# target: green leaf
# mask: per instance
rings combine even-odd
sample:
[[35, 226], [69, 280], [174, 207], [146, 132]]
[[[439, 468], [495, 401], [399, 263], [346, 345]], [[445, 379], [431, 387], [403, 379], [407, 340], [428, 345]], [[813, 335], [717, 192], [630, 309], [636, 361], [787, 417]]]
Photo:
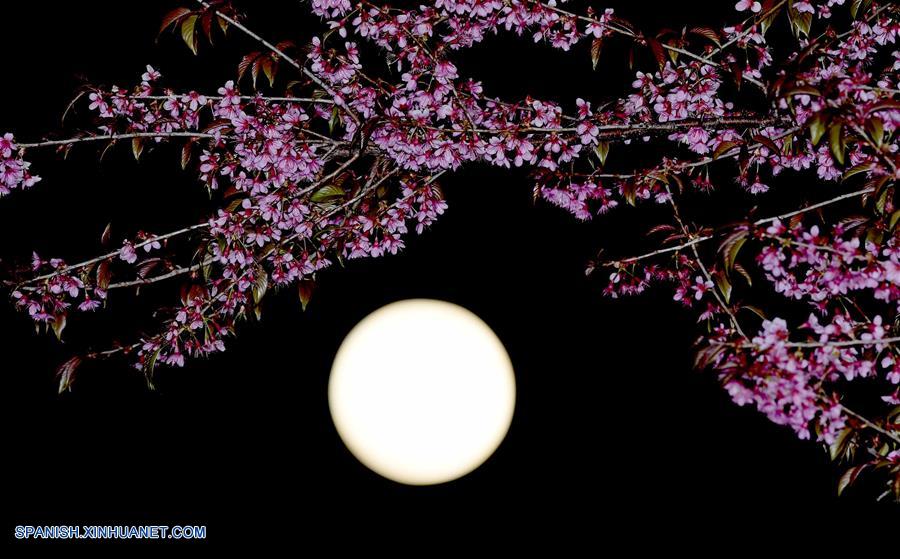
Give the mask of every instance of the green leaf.
[[889, 221], [889, 230], [892, 231], [894, 230], [897, 224], [898, 220], [900, 220], [900, 210], [895, 210], [892, 214]]
[[606, 165], [605, 164], [610, 148], [610, 142], [600, 142], [595, 148], [595, 152], [602, 165]]
[[329, 184], [316, 191], [311, 197], [311, 201], [315, 203], [326, 203], [344, 197], [346, 192], [338, 186], [333, 184]]
[[66, 326], [67, 320], [66, 313], [63, 313], [57, 316], [51, 324], [52, 329], [57, 338], [57, 339], [61, 341], [62, 334]]
[[132, 139], [132, 150], [136, 161], [139, 161], [141, 155], [143, 151], [143, 138], [137, 137]]
[[836, 161], [841, 165], [843, 165], [845, 161], [845, 146], [842, 134], [842, 129], [843, 125], [840, 123], [834, 123], [829, 129], [829, 143], [831, 151]]
[[844, 454], [850, 442], [850, 436], [854, 430], [848, 427], [841, 430], [833, 443], [829, 447], [829, 453], [832, 461], [840, 459]]
[[268, 276], [264, 269], [260, 267], [257, 271], [257, 278], [253, 288], [253, 294], [254, 302], [258, 305], [264, 297], [267, 291], [268, 285]]
[[332, 111], [331, 117], [328, 122], [329, 129], [329, 133], [333, 133], [334, 129], [339, 122], [339, 114], [337, 106], [335, 106]]
[[277, 64], [272, 59], [267, 57], [262, 63], [262, 69], [269, 82], [271, 88], [274, 86], [275, 76], [277, 72]]
[[812, 22], [812, 14], [808, 12], [800, 12], [792, 7], [788, 11], [790, 22], [795, 34], [798, 38], [803, 35], [808, 37]]
[[871, 163], [862, 163], [864, 164], [857, 165], [847, 170], [843, 175], [842, 180], [846, 180], [855, 175], [861, 173], [869, 171], [873, 168]]
[[760, 26], [762, 34], [765, 35], [767, 31], [780, 13], [782, 9], [781, 6], [773, 11], [766, 17], [760, 22]]
[[818, 145], [826, 130], [827, 119], [825, 115], [821, 113], [817, 113], [806, 122], [809, 129], [811, 140], [814, 145]]
[[186, 17], [181, 24], [181, 31], [182, 37], [185, 43], [196, 56], [198, 53], [198, 39], [196, 33], [196, 24], [199, 18], [197, 14]]
[[837, 493], [840, 496], [847, 487], [853, 483], [854, 483], [860, 474], [869, 464], [862, 464], [848, 469], [842, 476], [838, 484]]
[[749, 234], [749, 230], [745, 228], [741, 228], [734, 231], [724, 239], [719, 248], [723, 263], [726, 271], [729, 272], [733, 269], [735, 261], [739, 252], [746, 241]]
[[742, 305], [739, 309], [749, 311], [753, 313], [763, 320], [767, 319], [766, 315], [764, 311], [758, 307], [751, 305]]
[[872, 4], [872, 0], [853, 0], [850, 10], [851, 14], [854, 19], [858, 19], [862, 15], [863, 15], [868, 11]]
[[725, 303], [729, 303], [732, 291], [732, 285], [729, 279], [725, 273], [721, 272], [716, 274], [714, 278], [716, 284], [719, 290], [722, 294], [724, 298]]
[[866, 124], [866, 131], [878, 149], [883, 145], [884, 137], [884, 130], [883, 121], [879, 118], [873, 116]]

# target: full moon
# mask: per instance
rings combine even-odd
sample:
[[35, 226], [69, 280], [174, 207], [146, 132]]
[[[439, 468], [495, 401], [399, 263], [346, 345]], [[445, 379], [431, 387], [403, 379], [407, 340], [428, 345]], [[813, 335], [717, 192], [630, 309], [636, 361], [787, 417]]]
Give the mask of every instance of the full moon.
[[437, 300], [417, 299], [392, 303], [375, 311], [353, 328], [341, 345], [333, 363], [328, 389], [330, 412], [339, 435], [350, 451], [363, 464], [385, 478], [409, 485], [431, 485], [450, 481], [466, 475], [484, 463], [500, 445], [510, 426], [515, 405], [516, 389], [512, 363], [500, 340], [484, 322], [471, 312], [457, 305]]

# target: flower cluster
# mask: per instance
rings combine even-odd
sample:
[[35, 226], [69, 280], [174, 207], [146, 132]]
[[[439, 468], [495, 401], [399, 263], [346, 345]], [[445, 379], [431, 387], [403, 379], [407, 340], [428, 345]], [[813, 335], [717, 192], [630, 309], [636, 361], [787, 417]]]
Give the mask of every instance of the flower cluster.
[[11, 133], [6, 133], [0, 139], [0, 197], [9, 194], [13, 189], [22, 188], [28, 188], [40, 181], [40, 177], [32, 175], [29, 171], [30, 163], [24, 161]]

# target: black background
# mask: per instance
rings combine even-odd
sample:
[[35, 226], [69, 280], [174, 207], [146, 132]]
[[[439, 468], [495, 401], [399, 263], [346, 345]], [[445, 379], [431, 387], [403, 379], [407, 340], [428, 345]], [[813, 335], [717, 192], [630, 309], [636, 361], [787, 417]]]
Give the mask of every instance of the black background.
[[[2, 388], [4, 538], [10, 542], [16, 524], [207, 524], [210, 543], [332, 540], [339, 545], [352, 544], [360, 529], [373, 528], [390, 541], [418, 532], [446, 540], [509, 525], [517, 538], [566, 534], [559, 542], [631, 542], [631, 533], [653, 535], [671, 529], [704, 532], [713, 524], [727, 537], [775, 531], [800, 537], [797, 523], [854, 518], [851, 530], [873, 517], [896, 515], [896, 508], [872, 504], [869, 495], [834, 496], [838, 472], [818, 445], [800, 440], [751, 410], [734, 407], [709, 374], [692, 371], [690, 346], [700, 328], [664, 292], [619, 302], [602, 298], [600, 283], [585, 278], [584, 265], [602, 247], [621, 253], [647, 246], [641, 237], [658, 210], [626, 208], [586, 225], [532, 198], [526, 174], [475, 166], [442, 181], [450, 207], [445, 216], [397, 257], [351, 263], [325, 272], [308, 310], [302, 313], [293, 288], [270, 296], [261, 322], [245, 324], [225, 355], [158, 373], [158, 392], [148, 392], [141, 375], [119, 361], [84, 366], [72, 394], [56, 395], [56, 365], [84, 347], [105, 347], [116, 335], [126, 340], [146, 324], [153, 300], [173, 301], [177, 287], [157, 287], [141, 298], [113, 292], [108, 310], [70, 320], [64, 343], [34, 334], [30, 321], [8, 305], [0, 311], [0, 380]], [[358, 464], [341, 443], [329, 418], [325, 393], [330, 363], [343, 337], [361, 318], [389, 301], [425, 296], [457, 303], [480, 315], [503, 340], [517, 369], [518, 401], [512, 428], [501, 448], [484, 466], [460, 480], [435, 487], [409, 488], [381, 478]], [[177, 2], [93, 2], [7, 5], [0, 46], [4, 62], [0, 104], [0, 128], [27, 142], [60, 130], [60, 115], [84, 76], [95, 84], [135, 84], [147, 62], [158, 67], [172, 87], [212, 92], [234, 74], [239, 56], [255, 46], [235, 35], [194, 57], [172, 33], [154, 41], [161, 17]], [[178, 146], [159, 147], [136, 164], [127, 145], [112, 149], [101, 164], [95, 147], [76, 148], [65, 162], [51, 153], [29, 154], [43, 183], [0, 200], [0, 230], [3, 259], [27, 258], [32, 249], [74, 262], [99, 252], [99, 235], [110, 220], [117, 242], [141, 229], [160, 232], [204, 218], [216, 206], [190, 174], [180, 171]], [[584, 45], [569, 55], [506, 34], [457, 57], [462, 72], [483, 80], [488, 93], [514, 98], [530, 94], [571, 104], [577, 95], [599, 102], [630, 87], [622, 49], [613, 42], [595, 73]], [[612, 2], [618, 12], [650, 30], [694, 24], [717, 25], [734, 18], [733, 2], [665, 4], [648, 11], [646, 3]], [[242, 1], [251, 26], [270, 38], [306, 41], [317, 24], [299, 2]], [[253, 532], [272, 524], [279, 532]]]

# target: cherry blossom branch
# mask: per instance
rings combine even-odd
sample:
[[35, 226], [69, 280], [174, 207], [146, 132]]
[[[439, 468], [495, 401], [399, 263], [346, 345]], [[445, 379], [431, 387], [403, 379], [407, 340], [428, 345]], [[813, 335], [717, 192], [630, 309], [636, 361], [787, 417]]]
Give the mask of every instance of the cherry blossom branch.
[[86, 142], [110, 141], [122, 139], [147, 138], [201, 138], [216, 139], [220, 137], [209, 133], [184, 131], [175, 131], [165, 132], [161, 131], [159, 132], [137, 132], [107, 135], [96, 135], [70, 138], [59, 140], [52, 140], [30, 143], [24, 143], [18, 144], [21, 149], [37, 148], [55, 146], [63, 146]]
[[329, 86], [316, 75], [295, 59], [286, 54], [280, 49], [236, 20], [211, 7], [209, 3], [204, 0], [197, 0], [195, 1], [223, 20], [227, 22], [261, 44], [272, 52], [280, 57], [309, 78], [330, 95], [337, 105], [348, 114], [358, 127], [362, 122], [356, 112], [345, 103], [338, 101], [342, 98]]
[[[822, 202], [817, 203], [807, 207], [775, 216], [765, 218], [754, 221], [752, 225], [757, 226], [780, 221], [840, 202], [847, 199], [859, 197], [874, 192], [874, 188], [866, 188], [838, 196]], [[663, 248], [639, 255], [621, 259], [612, 260], [602, 263], [606, 266], [618, 267], [668, 253], [675, 252], [715, 239], [718, 235], [705, 235], [692, 238], [690, 241], [673, 246]]]
[[[731, 309], [726, 303], [719, 291], [719, 287], [708, 270], [703, 263], [696, 245], [698, 243], [693, 243], [689, 247], [694, 255], [694, 260], [700, 269], [702, 274], [709, 283], [713, 285], [712, 292], [720, 307], [729, 317], [738, 334], [743, 338], [747, 338], [740, 325], [737, 318]], [[679, 208], [675, 201], [674, 196], [668, 184], [664, 183], [665, 189], [668, 195], [668, 200], [673, 212], [675, 218], [684, 235], [689, 239], [695, 236], [690, 231], [681, 216]]]
[[[670, 133], [683, 131], [695, 128], [701, 128], [710, 131], [726, 128], [746, 128], [751, 129], [792, 124], [791, 120], [785, 117], [774, 116], [758, 117], [745, 117], [700, 118], [693, 118], [661, 122], [645, 122], [610, 125], [597, 125], [598, 134], [597, 139], [603, 141], [618, 139], [622, 140], [662, 133]], [[511, 126], [507, 128], [474, 128], [469, 130], [429, 127], [433, 129], [452, 134], [459, 134], [467, 132], [498, 134], [507, 133], [523, 133], [546, 134], [575, 133], [579, 129], [575, 127], [558, 127], [552, 128]]]
[[[244, 95], [230, 97], [246, 101], [252, 101], [261, 100], [267, 102], [276, 102], [326, 104], [335, 104], [334, 100], [323, 98], [301, 97], [285, 97], [256, 95], [252, 96]], [[170, 95], [130, 95], [129, 98], [134, 99], [161, 100], [168, 100], [182, 98], [184, 94], [174, 93]], [[207, 95], [204, 94], [201, 96], [209, 100], [221, 100], [226, 97], [219, 95]]]
[[[66, 274], [118, 256], [122, 250], [118, 250], [75, 264], [66, 266], [49, 273], [30, 279], [22, 283], [17, 287], [22, 287], [50, 279], [61, 274]], [[134, 248], [139, 248], [149, 245], [197, 230], [209, 227], [209, 222], [204, 222], [179, 229], [168, 233], [154, 236], [143, 241], [134, 244]]]
[[[544, 7], [559, 14], [597, 25], [601, 25], [621, 35], [640, 41], [646, 40], [644, 38], [626, 29], [608, 23], [604, 23], [597, 19], [582, 15], [577, 14], [549, 4], [541, 2]], [[678, 47], [660, 42], [659, 44], [666, 50], [680, 54], [714, 68], [722, 68], [721, 64], [713, 61], [708, 58]], [[744, 77], [745, 80], [764, 90], [766, 89], [763, 83], [751, 77]]]
[[900, 436], [890, 432], [853, 410], [842, 404], [842, 410], [862, 423], [867, 427], [887, 437], [895, 442], [895, 443], [900, 444]]

